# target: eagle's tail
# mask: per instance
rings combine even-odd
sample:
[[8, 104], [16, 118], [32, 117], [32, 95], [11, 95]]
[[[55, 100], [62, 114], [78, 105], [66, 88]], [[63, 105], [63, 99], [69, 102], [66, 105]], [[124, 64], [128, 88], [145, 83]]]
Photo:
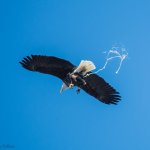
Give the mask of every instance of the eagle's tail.
[[82, 72], [83, 74], [87, 74], [86, 73], [95, 69], [96, 69], [96, 68], [93, 62], [91, 61], [86, 60], [82, 60], [79, 65], [75, 70], [74, 72]]

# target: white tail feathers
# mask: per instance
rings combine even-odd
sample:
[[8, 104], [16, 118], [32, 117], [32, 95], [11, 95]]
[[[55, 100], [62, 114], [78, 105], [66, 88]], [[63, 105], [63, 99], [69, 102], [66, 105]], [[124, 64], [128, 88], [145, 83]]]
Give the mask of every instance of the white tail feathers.
[[86, 73], [95, 69], [96, 69], [96, 68], [93, 62], [92, 61], [82, 60], [79, 65], [74, 71], [75, 72], [82, 72], [83, 74], [87, 74]]

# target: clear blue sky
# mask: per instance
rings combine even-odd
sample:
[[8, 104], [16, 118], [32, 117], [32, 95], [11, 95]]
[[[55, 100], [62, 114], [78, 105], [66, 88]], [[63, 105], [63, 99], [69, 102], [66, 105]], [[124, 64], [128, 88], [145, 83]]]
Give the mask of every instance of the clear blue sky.
[[[0, 1], [0, 54], [0, 81], [0, 141], [0, 145], [5, 144], [9, 144], [14, 145], [16, 150], [98, 150], [150, 150], [150, 100], [149, 96], [150, 90], [149, 86], [150, 82], [150, 74], [149, 70], [150, 62], [149, 58], [150, 54], [150, 14], [150, 1], [125, 0], [127, 1], [113, 0], [69, 0], [6, 0]], [[86, 59], [91, 60], [98, 66], [104, 65], [104, 56], [102, 52], [108, 50], [116, 42], [122, 42], [128, 50], [129, 54], [129, 59], [125, 61], [118, 75], [114, 74], [115, 64], [110, 64], [105, 71], [101, 72], [101, 76], [112, 85], [121, 93], [122, 101], [116, 106], [111, 106], [103, 104], [86, 94], [82, 91], [78, 96], [74, 90], [67, 91], [60, 96], [59, 92], [62, 82], [54, 77], [27, 71], [20, 66], [18, 62], [26, 55], [35, 54], [43, 54], [57, 56], [69, 60], [78, 65], [81, 59]]]

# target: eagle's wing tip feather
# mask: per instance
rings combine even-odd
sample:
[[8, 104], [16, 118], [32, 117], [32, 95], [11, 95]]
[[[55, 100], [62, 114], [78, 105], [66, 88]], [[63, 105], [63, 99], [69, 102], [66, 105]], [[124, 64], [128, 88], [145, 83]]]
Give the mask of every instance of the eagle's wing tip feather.
[[31, 56], [27, 56], [22, 59], [23, 60], [19, 62], [22, 66], [24, 68], [32, 71], [33, 70], [32, 67], [33, 69], [32, 64], [33, 59], [32, 54]]

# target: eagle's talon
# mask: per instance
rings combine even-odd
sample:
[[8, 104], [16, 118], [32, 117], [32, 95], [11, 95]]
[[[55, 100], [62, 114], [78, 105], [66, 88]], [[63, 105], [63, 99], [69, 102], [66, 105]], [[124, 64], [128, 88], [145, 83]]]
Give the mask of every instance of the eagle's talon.
[[72, 89], [74, 85], [74, 84], [71, 83], [69, 86], [69, 88], [71, 88]]
[[79, 87], [76, 91], [78, 95], [79, 94], [81, 89]]

